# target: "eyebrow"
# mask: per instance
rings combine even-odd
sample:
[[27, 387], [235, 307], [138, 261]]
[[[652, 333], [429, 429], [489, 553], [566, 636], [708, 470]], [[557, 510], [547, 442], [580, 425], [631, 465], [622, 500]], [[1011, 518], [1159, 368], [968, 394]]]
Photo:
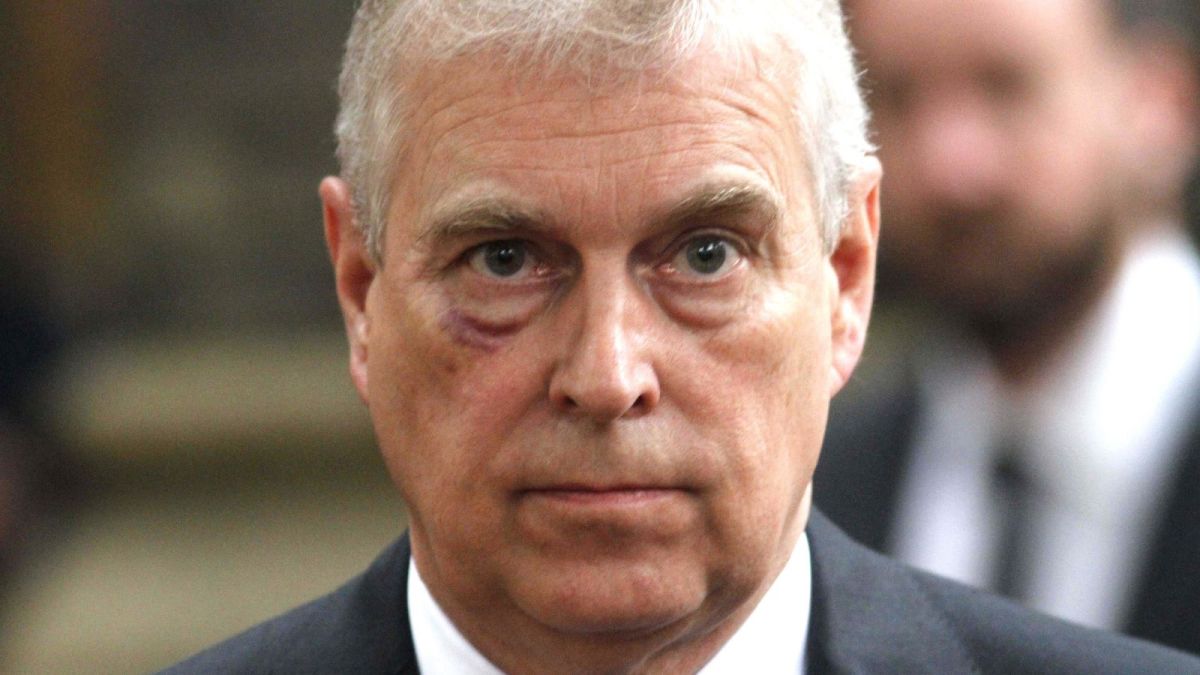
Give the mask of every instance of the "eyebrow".
[[654, 220], [656, 230], [674, 229], [693, 223], [740, 217], [753, 216], [767, 225], [768, 231], [777, 224], [784, 210], [779, 198], [771, 191], [753, 184], [721, 182], [703, 185]]
[[481, 197], [454, 206], [441, 215], [435, 216], [427, 227], [423, 228], [417, 238], [417, 242], [444, 240], [452, 239], [482, 231], [511, 231], [534, 228], [540, 223], [545, 223], [549, 220], [544, 214], [524, 209], [507, 200], [493, 197]]
[[[776, 225], [783, 212], [779, 198], [771, 191], [756, 185], [738, 182], [717, 182], [703, 184], [672, 206], [651, 219], [653, 231], [663, 231], [716, 220], [751, 216], [766, 224], [765, 234]], [[507, 199], [492, 197], [480, 197], [449, 208], [441, 215], [435, 216], [416, 238], [418, 242], [448, 240], [484, 231], [496, 232], [546, 229], [554, 220], [544, 212], [524, 208]]]

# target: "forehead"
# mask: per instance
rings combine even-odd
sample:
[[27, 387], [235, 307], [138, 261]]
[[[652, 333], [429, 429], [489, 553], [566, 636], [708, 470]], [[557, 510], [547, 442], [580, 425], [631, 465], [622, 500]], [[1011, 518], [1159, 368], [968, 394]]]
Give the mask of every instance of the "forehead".
[[408, 87], [415, 105], [409, 119], [407, 151], [400, 158], [393, 210], [408, 209], [421, 222], [455, 202], [499, 193], [535, 203], [538, 209], [576, 211], [566, 217], [583, 219], [619, 200], [621, 205], [607, 216], [640, 218], [639, 208], [653, 209], [658, 202], [679, 198], [697, 184], [744, 182], [773, 193], [790, 208], [808, 202], [803, 177], [807, 176], [793, 112], [795, 64], [783, 53], [758, 51], [737, 55], [704, 52], [668, 69], [585, 78], [576, 73], [518, 72], [490, 64], [487, 58], [460, 59], [427, 70]]

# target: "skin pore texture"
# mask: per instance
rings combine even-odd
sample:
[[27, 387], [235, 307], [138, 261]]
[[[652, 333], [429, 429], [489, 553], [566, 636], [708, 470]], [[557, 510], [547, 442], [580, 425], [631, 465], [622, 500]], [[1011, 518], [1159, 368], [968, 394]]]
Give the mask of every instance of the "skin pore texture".
[[1130, 59], [1111, 24], [1106, 3], [1098, 0], [852, 0], [853, 34], [867, 69], [881, 159], [889, 169], [887, 180], [889, 231], [882, 259], [893, 287], [923, 296], [983, 340], [1003, 373], [1013, 381], [1033, 374], [1056, 353], [1108, 284], [1123, 254], [1131, 229], [1122, 201], [1133, 180], [1122, 161], [1141, 140], [1136, 132]]
[[351, 376], [371, 413], [386, 464], [409, 507], [414, 560], [435, 599], [464, 635], [497, 666], [509, 672], [692, 672], [702, 666], [737, 629], [784, 565], [807, 521], [811, 476], [822, 440], [829, 399], [845, 383], [861, 352], [871, 300], [878, 217], [879, 164], [867, 158], [851, 195], [852, 210], [832, 254], [823, 253], [804, 152], [792, 112], [794, 65], [777, 50], [751, 48], [736, 58], [706, 48], [675, 68], [610, 85], [589, 86], [566, 74], [517, 77], [479, 57], [436, 66], [409, 84], [418, 102], [410, 123], [412, 137], [394, 188], [380, 266], [373, 265], [354, 226], [349, 186], [333, 177], [321, 184], [326, 230], [351, 347]]

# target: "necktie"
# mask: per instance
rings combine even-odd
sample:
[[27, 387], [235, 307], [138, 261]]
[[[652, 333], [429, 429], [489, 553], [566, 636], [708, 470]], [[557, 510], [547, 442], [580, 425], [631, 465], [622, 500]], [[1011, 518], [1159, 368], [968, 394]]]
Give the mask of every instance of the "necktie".
[[991, 487], [994, 506], [997, 510], [998, 524], [993, 560], [992, 587], [996, 592], [1014, 599], [1024, 599], [1029, 575], [1030, 532], [1033, 515], [1033, 485], [1027, 469], [1023, 466], [1021, 454], [1017, 445], [1010, 440], [999, 445], [992, 467]]

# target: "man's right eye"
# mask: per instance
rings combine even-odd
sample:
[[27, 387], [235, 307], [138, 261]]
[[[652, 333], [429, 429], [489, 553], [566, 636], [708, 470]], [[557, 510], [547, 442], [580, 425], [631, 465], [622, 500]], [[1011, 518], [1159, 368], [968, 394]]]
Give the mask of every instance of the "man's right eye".
[[508, 280], [520, 280], [535, 272], [533, 257], [529, 252], [527, 243], [519, 240], [503, 240], [483, 243], [468, 253], [468, 262], [475, 271], [487, 277]]

